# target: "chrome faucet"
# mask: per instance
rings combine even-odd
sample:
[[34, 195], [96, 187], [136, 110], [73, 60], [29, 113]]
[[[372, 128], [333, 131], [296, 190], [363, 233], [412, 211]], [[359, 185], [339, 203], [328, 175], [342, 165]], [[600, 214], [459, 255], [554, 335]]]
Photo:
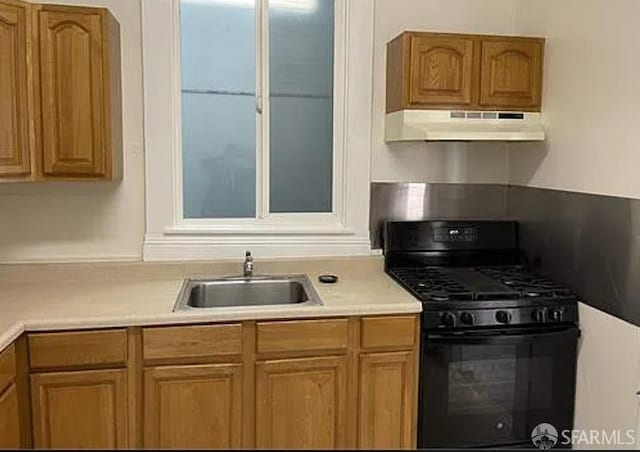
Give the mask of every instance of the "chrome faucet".
[[245, 260], [243, 266], [243, 273], [245, 278], [249, 278], [253, 277], [254, 268], [253, 259], [253, 258], [250, 251], [246, 251], [245, 256]]

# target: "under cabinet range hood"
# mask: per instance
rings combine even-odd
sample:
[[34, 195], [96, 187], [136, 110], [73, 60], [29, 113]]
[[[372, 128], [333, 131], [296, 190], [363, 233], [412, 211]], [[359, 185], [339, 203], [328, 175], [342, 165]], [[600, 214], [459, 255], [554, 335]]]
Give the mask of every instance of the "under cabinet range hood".
[[425, 110], [401, 110], [386, 114], [385, 137], [386, 142], [413, 141], [543, 141], [545, 137], [545, 132], [542, 125], [540, 112], [471, 111]]

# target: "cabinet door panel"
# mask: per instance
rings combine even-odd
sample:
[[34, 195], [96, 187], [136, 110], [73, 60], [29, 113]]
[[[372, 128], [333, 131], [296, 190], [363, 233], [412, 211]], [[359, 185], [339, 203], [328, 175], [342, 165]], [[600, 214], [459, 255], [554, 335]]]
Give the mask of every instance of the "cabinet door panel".
[[482, 41], [481, 85], [480, 102], [482, 106], [493, 106], [503, 109], [516, 109], [520, 108], [539, 109], [541, 102], [543, 54], [543, 41], [535, 39], [505, 39], [503, 40], [488, 40]]
[[256, 385], [257, 404], [256, 411], [256, 448], [281, 449], [330, 449], [346, 447], [346, 415], [347, 357], [327, 357], [323, 358], [293, 359], [261, 362], [257, 362]]
[[104, 133], [107, 125], [106, 112], [104, 65], [105, 38], [103, 28], [104, 18], [100, 11], [68, 7], [57, 7], [49, 9], [45, 8], [39, 11], [39, 23], [42, 129], [43, 173], [47, 176], [106, 176], [106, 145]]
[[27, 42], [28, 38], [27, 23], [27, 7], [20, 2], [0, 0], [0, 177], [11, 177], [28, 175], [31, 171], [29, 140], [27, 54]]
[[15, 384], [12, 384], [0, 397], [0, 449], [16, 449], [20, 448], [20, 436], [18, 406], [18, 398]]
[[415, 416], [416, 381], [415, 377], [416, 369], [413, 352], [398, 352], [361, 355], [360, 360], [360, 406], [359, 447], [366, 449], [388, 449], [415, 448], [414, 426]]
[[197, 448], [204, 449], [216, 448], [225, 449], [242, 447], [242, 366], [238, 364], [221, 364], [215, 365], [163, 367], [145, 369], [145, 448]]
[[42, 374], [31, 375], [31, 383], [34, 447], [39, 448], [103, 448], [110, 449], [127, 447], [126, 378], [126, 370], [105, 370], [103, 371], [85, 371]]
[[438, 105], [471, 105], [473, 98], [473, 52], [474, 44], [473, 40], [463, 37], [433, 36], [413, 36], [411, 40], [410, 53], [410, 67], [409, 100], [411, 104]]

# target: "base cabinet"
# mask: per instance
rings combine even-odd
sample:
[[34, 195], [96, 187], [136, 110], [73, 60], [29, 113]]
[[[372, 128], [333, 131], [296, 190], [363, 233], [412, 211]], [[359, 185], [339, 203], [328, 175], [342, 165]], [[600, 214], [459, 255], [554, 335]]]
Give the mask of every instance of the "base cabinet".
[[34, 447], [39, 448], [104, 449], [127, 448], [126, 370], [95, 370], [37, 374], [31, 375], [31, 385]]
[[14, 359], [13, 347], [0, 355], [0, 448], [30, 445], [20, 434], [30, 431], [34, 448], [45, 449], [254, 449], [414, 449], [416, 444], [418, 316], [404, 316], [235, 322], [226, 324], [162, 327], [137, 327], [82, 331], [30, 333], [22, 340], [20, 359]]
[[20, 439], [20, 431], [18, 409], [18, 398], [16, 385], [12, 383], [0, 396], [0, 449], [16, 449], [21, 446]]
[[318, 358], [288, 359], [260, 362], [256, 366], [256, 447], [262, 449], [346, 449], [347, 377], [347, 357], [318, 357]]
[[216, 364], [212, 365], [177, 366], [149, 368], [144, 371], [145, 398], [144, 407], [144, 448], [163, 449], [221, 449], [240, 448], [242, 444], [242, 364]]
[[378, 353], [362, 355], [360, 359], [360, 401], [359, 436], [358, 447], [365, 449], [401, 449], [412, 448], [414, 443], [414, 429], [412, 423], [415, 418], [413, 414], [414, 408], [414, 400], [417, 396], [415, 388], [415, 361], [413, 352], [398, 352], [396, 353]]

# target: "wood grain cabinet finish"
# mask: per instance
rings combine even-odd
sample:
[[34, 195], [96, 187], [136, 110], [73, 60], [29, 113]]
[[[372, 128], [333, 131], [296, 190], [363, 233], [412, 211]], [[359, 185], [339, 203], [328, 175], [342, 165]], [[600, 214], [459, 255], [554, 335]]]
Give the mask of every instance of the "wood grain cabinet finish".
[[240, 448], [242, 444], [242, 364], [217, 364], [209, 365], [162, 367], [146, 369], [145, 373], [144, 448], [177, 449], [221, 449]]
[[122, 178], [122, 122], [120, 52], [120, 35], [118, 23], [107, 9], [72, 6], [43, 5], [15, 0], [0, 0], [0, 182], [32, 182], [50, 179], [61, 180], [114, 180]]
[[28, 73], [29, 13], [29, 7], [27, 3], [11, 0], [0, 0], [0, 178], [20, 178], [29, 176], [31, 172], [31, 147], [29, 137], [29, 82]]
[[415, 411], [417, 394], [415, 376], [416, 366], [413, 352], [396, 352], [392, 353], [364, 354], [360, 356], [359, 433], [358, 447], [365, 449], [404, 449], [413, 448], [415, 443], [414, 433]]
[[18, 405], [18, 397], [16, 385], [12, 384], [5, 390], [0, 392], [0, 449], [16, 449], [20, 448], [21, 444]]
[[126, 370], [92, 370], [31, 375], [31, 383], [33, 434], [34, 447], [39, 448], [104, 449], [127, 448], [127, 421]]
[[517, 39], [491, 39], [483, 40], [481, 44], [482, 48], [480, 95], [480, 104], [485, 107], [491, 107], [497, 109], [511, 108], [516, 109], [526, 109], [539, 107], [541, 102], [542, 84], [542, 73], [543, 41], [534, 39]]
[[119, 128], [113, 121], [111, 109], [119, 107], [112, 105], [113, 90], [120, 90], [112, 80], [112, 64], [117, 64], [108, 51], [118, 44], [117, 23], [106, 9], [59, 6], [42, 6], [37, 13], [39, 28], [39, 58], [41, 122], [41, 145], [43, 157], [43, 173], [45, 178], [67, 177], [111, 179], [114, 172], [112, 153], [119, 152], [119, 134], [112, 136], [112, 127]]
[[429, 36], [411, 36], [410, 42], [409, 103], [419, 105], [453, 105], [466, 106], [471, 105], [473, 92], [473, 52], [474, 44], [473, 40], [463, 37]]
[[540, 111], [541, 103], [544, 39], [536, 38], [419, 32], [404, 32], [387, 45], [386, 113], [407, 109], [497, 110]]
[[347, 357], [323, 357], [321, 358], [287, 359], [261, 362], [257, 362], [256, 375], [256, 447], [263, 449], [326, 449], [345, 448], [347, 432], [346, 424], [347, 402]]

